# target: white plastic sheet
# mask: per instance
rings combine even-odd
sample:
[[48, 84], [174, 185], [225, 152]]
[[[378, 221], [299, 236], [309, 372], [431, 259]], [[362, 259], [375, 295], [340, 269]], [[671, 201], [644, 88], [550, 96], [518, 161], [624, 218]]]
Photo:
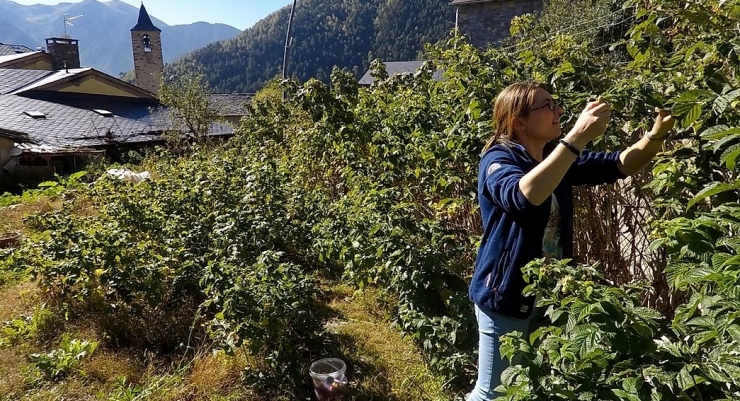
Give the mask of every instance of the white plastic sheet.
[[140, 173], [136, 173], [126, 168], [120, 169], [110, 169], [105, 172], [111, 175], [122, 180], [131, 182], [136, 183], [146, 180], [150, 178], [150, 172], [146, 171]]

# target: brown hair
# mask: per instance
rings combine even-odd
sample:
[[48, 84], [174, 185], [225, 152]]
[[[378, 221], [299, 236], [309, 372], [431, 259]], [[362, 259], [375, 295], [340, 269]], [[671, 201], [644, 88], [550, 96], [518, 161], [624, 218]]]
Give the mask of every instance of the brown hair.
[[544, 84], [537, 82], [519, 82], [508, 86], [501, 92], [495, 100], [493, 114], [494, 134], [491, 139], [487, 142], [483, 150], [484, 153], [497, 143], [507, 140], [512, 140], [514, 135], [514, 122], [516, 118], [526, 116], [529, 112], [533, 104], [536, 93], [539, 89], [545, 89]]

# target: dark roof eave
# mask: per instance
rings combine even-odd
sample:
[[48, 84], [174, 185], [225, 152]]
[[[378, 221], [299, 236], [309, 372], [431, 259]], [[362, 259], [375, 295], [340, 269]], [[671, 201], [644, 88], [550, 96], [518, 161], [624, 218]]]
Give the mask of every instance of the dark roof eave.
[[157, 28], [156, 26], [152, 25], [151, 28], [146, 29], [139, 27], [138, 23], [137, 26], [136, 26], [129, 31], [134, 32], [138, 32], [136, 31], [143, 32], [161, 32], [161, 29]]
[[28, 143], [37, 144], [24, 132], [16, 131], [8, 129], [0, 128], [0, 136], [14, 141], [20, 143]]

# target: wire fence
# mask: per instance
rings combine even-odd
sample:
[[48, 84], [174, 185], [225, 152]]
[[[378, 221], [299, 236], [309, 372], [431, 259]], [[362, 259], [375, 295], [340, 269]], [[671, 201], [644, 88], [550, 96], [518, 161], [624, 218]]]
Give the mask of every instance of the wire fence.
[[[540, 43], [546, 41], [563, 34], [580, 37], [586, 34], [596, 32], [602, 31], [622, 25], [635, 19], [632, 7], [615, 11], [603, 16], [572, 25], [544, 35], [528, 38], [524, 40], [508, 46], [500, 47], [499, 50], [506, 52], [513, 49], [520, 49], [524, 46], [531, 44]], [[574, 31], [575, 28], [605, 20], [609, 21], [607, 23], [596, 25], [580, 31]], [[627, 17], [614, 22], [613, 17], [624, 13], [628, 13]], [[514, 55], [530, 49], [526, 49], [509, 53]], [[609, 42], [616, 42], [615, 38], [612, 36]]]
[[[643, 295], [644, 304], [671, 314], [677, 301], [673, 297], [664, 276], [665, 256], [663, 252], [650, 250], [650, 227], [648, 223], [654, 216], [649, 193], [643, 189], [652, 177], [648, 171], [613, 186], [581, 187], [575, 189], [576, 218], [574, 222], [574, 255], [577, 261], [589, 264], [599, 262], [608, 278], [617, 285], [638, 281], [651, 283], [652, 290]], [[499, 49], [514, 57], [526, 51], [535, 51], [559, 35], [567, 34], [572, 37], [583, 37], [587, 35], [594, 37], [587, 49], [594, 55], [602, 55], [607, 49], [612, 50], [624, 44], [626, 28], [634, 25], [638, 20], [633, 9], [622, 9], [540, 36], [536, 36]], [[629, 57], [625, 60], [616, 60], [612, 65], [616, 67], [623, 67], [633, 62]]]

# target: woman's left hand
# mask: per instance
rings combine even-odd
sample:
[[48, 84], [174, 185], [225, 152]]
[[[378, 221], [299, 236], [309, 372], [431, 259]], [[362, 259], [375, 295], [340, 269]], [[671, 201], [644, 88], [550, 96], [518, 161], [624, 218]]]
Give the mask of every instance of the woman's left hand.
[[661, 138], [666, 137], [673, 128], [675, 124], [675, 119], [671, 114], [669, 110], [667, 110], [656, 108], [655, 110], [658, 114], [655, 119], [655, 122], [651, 131], [650, 135], [655, 138]]

